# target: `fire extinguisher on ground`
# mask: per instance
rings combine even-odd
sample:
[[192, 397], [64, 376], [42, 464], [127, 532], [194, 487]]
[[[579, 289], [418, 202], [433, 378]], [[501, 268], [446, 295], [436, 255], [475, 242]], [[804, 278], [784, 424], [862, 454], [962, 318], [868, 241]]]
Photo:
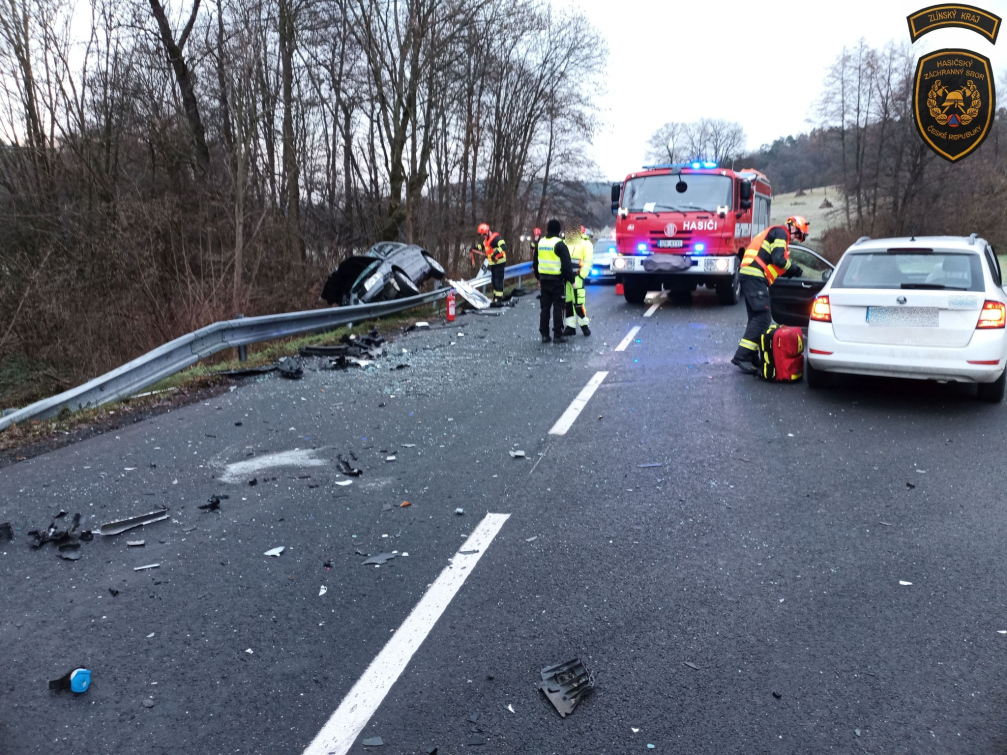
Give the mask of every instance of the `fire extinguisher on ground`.
[[447, 322], [455, 322], [455, 300], [454, 291], [450, 290], [446, 298], [446, 318]]

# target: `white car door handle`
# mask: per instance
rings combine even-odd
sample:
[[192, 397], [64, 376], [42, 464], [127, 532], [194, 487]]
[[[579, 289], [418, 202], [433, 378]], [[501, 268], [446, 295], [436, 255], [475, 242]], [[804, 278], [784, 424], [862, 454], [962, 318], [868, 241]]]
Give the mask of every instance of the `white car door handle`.
[[802, 282], [801, 284], [802, 288], [803, 288], [807, 289], [812, 288], [812, 283]]

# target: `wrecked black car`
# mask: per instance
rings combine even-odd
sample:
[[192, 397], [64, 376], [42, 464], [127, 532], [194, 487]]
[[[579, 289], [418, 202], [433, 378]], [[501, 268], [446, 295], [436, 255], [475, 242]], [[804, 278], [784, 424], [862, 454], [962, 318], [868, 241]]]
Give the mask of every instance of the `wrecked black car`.
[[446, 273], [442, 265], [425, 250], [416, 245], [393, 242], [380, 242], [372, 247], [363, 255], [350, 257], [340, 263], [327, 280], [320, 296], [331, 305], [345, 306], [383, 301], [412, 296], [420, 293], [419, 287], [429, 278], [442, 279]]

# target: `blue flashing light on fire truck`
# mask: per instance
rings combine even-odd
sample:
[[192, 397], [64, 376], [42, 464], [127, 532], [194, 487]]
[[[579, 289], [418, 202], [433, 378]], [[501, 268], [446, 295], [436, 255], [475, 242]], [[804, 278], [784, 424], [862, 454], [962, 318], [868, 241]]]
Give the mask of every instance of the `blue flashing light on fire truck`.
[[713, 289], [721, 303], [731, 305], [740, 301], [740, 262], [751, 239], [769, 225], [772, 191], [767, 176], [754, 169], [737, 170], [721, 168], [709, 161], [691, 161], [687, 163], [646, 166], [612, 186], [612, 209], [616, 217], [616, 240], [618, 255], [611, 264], [617, 281], [622, 283], [627, 303], [642, 303], [648, 291], [666, 289], [674, 300], [687, 301], [699, 286]]

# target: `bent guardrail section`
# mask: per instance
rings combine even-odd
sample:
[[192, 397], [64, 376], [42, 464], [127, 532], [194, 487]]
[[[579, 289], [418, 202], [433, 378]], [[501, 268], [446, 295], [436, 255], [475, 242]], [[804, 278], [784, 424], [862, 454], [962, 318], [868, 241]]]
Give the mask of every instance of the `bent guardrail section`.
[[[411, 297], [378, 303], [268, 315], [217, 322], [174, 340], [82, 385], [15, 411], [0, 418], [0, 432], [15, 423], [31, 419], [52, 417], [65, 409], [72, 411], [98, 406], [128, 397], [214, 354], [227, 349], [315, 331], [327, 330], [344, 325], [382, 317], [432, 303], [445, 297], [450, 289], [446, 287]], [[531, 274], [531, 263], [523, 263], [505, 268], [505, 279]], [[468, 281], [471, 285], [482, 287], [489, 283], [489, 277], [483, 276]]]

